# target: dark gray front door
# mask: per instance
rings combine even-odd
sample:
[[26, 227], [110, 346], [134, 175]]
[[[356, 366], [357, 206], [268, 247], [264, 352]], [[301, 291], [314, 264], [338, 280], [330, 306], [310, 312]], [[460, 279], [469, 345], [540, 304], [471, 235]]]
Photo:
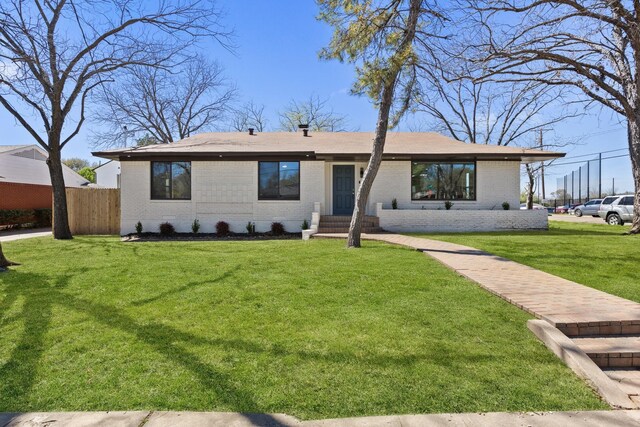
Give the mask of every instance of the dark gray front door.
[[349, 215], [353, 214], [355, 194], [354, 184], [355, 178], [355, 166], [351, 165], [333, 165], [333, 215]]

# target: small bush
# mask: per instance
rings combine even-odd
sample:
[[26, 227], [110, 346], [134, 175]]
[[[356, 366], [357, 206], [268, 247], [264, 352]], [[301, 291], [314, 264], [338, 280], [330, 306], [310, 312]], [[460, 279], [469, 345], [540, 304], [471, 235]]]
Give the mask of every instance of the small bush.
[[250, 235], [255, 234], [255, 223], [253, 223], [250, 221], [249, 221], [246, 226], [247, 233]]
[[38, 209], [34, 209], [34, 216], [36, 221], [36, 225], [42, 227], [50, 227], [52, 224], [52, 210], [49, 208], [42, 208]]
[[450, 210], [453, 205], [454, 205], [453, 202], [446, 200], [448, 201], [445, 201], [444, 205], [446, 210]]
[[0, 225], [19, 226], [29, 224], [33, 224], [44, 227], [47, 226], [51, 226], [51, 209], [47, 208], [43, 208], [39, 209], [22, 209], [0, 210]]
[[510, 204], [506, 201], [502, 203], [502, 206], [503, 210], [509, 210], [510, 208]]
[[271, 234], [277, 236], [282, 235], [285, 233], [285, 229], [283, 224], [279, 222], [273, 222], [271, 225]]
[[306, 230], [309, 229], [309, 224], [307, 220], [305, 219], [302, 224], [301, 227], [302, 230]]
[[139, 221], [135, 224], [135, 228], [136, 234], [140, 235], [141, 234], [143, 230], [143, 226], [141, 222]]
[[226, 236], [229, 234], [230, 230], [228, 222], [220, 221], [216, 224], [216, 234], [219, 236]]
[[199, 221], [198, 219], [194, 219], [194, 220], [191, 227], [193, 233], [196, 234], [199, 232], [201, 226]]
[[165, 222], [160, 224], [159, 229], [161, 235], [166, 236], [170, 236], [174, 234], [175, 233], [175, 229], [173, 225], [169, 222]]
[[393, 198], [391, 203], [392, 209], [397, 210], [398, 208], [398, 203], [396, 198]]

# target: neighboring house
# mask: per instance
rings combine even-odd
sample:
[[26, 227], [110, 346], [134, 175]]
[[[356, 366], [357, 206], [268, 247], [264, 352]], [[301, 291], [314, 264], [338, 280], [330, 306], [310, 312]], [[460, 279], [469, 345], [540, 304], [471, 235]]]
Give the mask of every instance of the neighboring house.
[[[0, 146], [0, 209], [25, 209], [52, 208], [52, 194], [49, 171], [46, 161], [48, 153], [36, 145], [13, 145], [11, 146]], [[87, 180], [63, 164], [64, 181], [67, 187], [81, 187], [89, 184]]]
[[120, 188], [120, 162], [115, 160], [110, 160], [106, 162], [99, 165], [93, 169], [96, 175], [96, 183], [99, 187], [110, 188]]
[[[155, 231], [161, 222], [169, 221], [180, 231], [187, 232], [196, 217], [200, 220], [203, 232], [213, 232], [216, 221], [228, 221], [232, 231], [243, 232], [248, 221], [255, 222], [258, 231], [267, 231], [273, 221], [282, 222], [288, 231], [299, 231], [303, 220], [312, 220], [315, 227], [320, 216], [352, 214], [356, 191], [370, 155], [374, 134], [361, 132], [312, 133], [304, 137], [302, 133], [207, 133], [194, 136], [176, 143], [96, 152], [95, 156], [121, 161], [121, 233], [133, 233], [135, 223], [141, 221], [146, 230]], [[560, 153], [509, 147], [462, 143], [435, 133], [389, 133], [381, 166], [367, 202], [367, 214], [378, 217], [382, 228], [391, 231], [482, 230], [547, 227], [546, 212], [519, 211], [520, 163], [545, 160], [565, 156]], [[452, 211], [444, 210], [445, 201], [453, 201]], [[398, 210], [390, 209], [393, 198], [397, 200]], [[512, 210], [503, 210], [503, 202], [508, 202]]]

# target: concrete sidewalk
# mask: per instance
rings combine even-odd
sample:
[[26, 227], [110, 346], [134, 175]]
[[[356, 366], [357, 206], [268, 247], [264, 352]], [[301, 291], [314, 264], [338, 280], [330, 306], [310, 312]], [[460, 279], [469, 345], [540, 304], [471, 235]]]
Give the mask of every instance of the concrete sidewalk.
[[225, 426], [242, 427], [248, 426], [319, 427], [411, 427], [416, 426], [487, 427], [491, 426], [510, 427], [550, 427], [583, 426], [594, 427], [609, 426], [630, 427], [640, 425], [640, 411], [601, 411], [518, 413], [485, 413], [404, 415], [301, 421], [283, 414], [253, 414], [210, 412], [164, 412], [130, 411], [128, 412], [89, 412], [0, 414], [0, 427], [37, 426], [56, 427], [60, 426], [71, 427], [100, 426], [135, 427]]
[[52, 235], [51, 228], [40, 228], [38, 229], [22, 229], [10, 231], [6, 231], [0, 232], [0, 242], [5, 242], [25, 239], [30, 238], [50, 236]]

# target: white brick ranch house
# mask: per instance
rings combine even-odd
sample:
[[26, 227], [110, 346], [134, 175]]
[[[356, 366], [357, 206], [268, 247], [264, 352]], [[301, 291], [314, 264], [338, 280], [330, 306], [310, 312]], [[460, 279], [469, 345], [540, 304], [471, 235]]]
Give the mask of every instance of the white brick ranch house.
[[[203, 133], [175, 143], [95, 152], [96, 156], [121, 162], [121, 234], [133, 233], [136, 222], [141, 221], [146, 231], [156, 231], [161, 222], [170, 221], [178, 231], [188, 232], [195, 217], [200, 220], [203, 232], [214, 232], [217, 221], [227, 221], [234, 232], [244, 232], [247, 221], [255, 222], [257, 231], [268, 231], [272, 222], [282, 222], [287, 231], [299, 232], [304, 219], [316, 226], [320, 217], [327, 221], [351, 214], [358, 185], [370, 154], [374, 134], [366, 132], [309, 133], [270, 132], [266, 133]], [[561, 153], [508, 147], [462, 143], [435, 133], [392, 133], [388, 134], [383, 161], [368, 200], [367, 213], [377, 225], [388, 231], [483, 231], [505, 229], [547, 229], [546, 211], [520, 211], [520, 164], [565, 156]], [[453, 203], [451, 210], [444, 210], [445, 200]], [[510, 204], [510, 210], [503, 210], [503, 202]], [[399, 209], [392, 209], [393, 198]]]

